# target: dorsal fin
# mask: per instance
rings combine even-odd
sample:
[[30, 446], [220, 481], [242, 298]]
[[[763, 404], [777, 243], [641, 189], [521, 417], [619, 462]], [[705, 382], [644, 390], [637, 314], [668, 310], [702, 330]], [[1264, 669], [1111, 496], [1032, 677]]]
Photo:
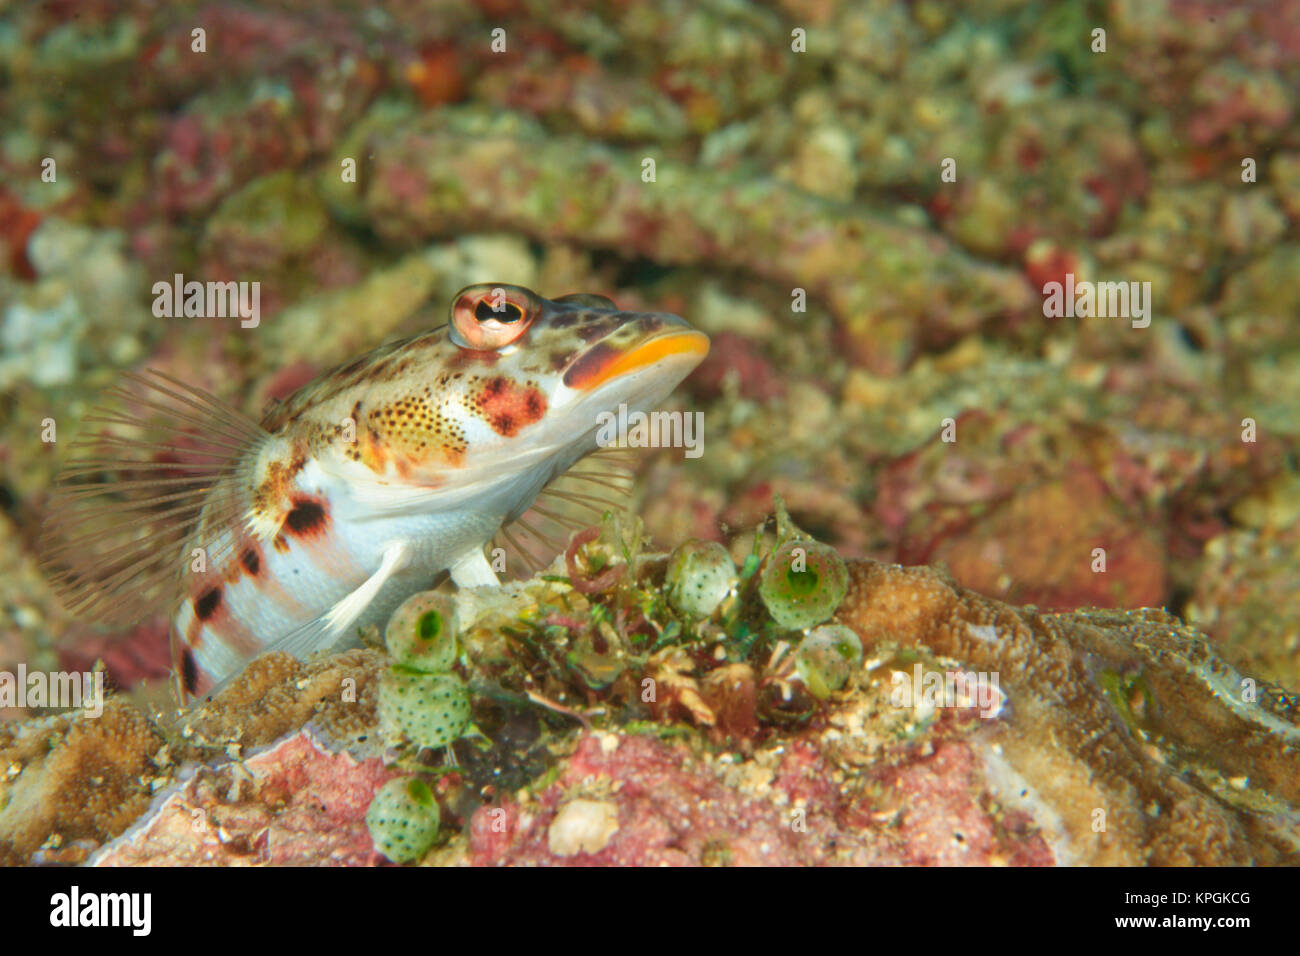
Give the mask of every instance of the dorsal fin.
[[[247, 451], [267, 436], [258, 425], [211, 394], [156, 370], [124, 374], [124, 384], [105, 391], [100, 404], [83, 419], [84, 432], [70, 444], [71, 454], [56, 479], [42, 530], [41, 563], [64, 604], [73, 612], [112, 626], [128, 626], [169, 607], [181, 572], [192, 560], [182, 550], [206, 503], [212, 522], [233, 521], [245, 506], [229, 481], [223, 493], [211, 493], [223, 479], [233, 476]], [[221, 559], [217, 555], [205, 556], [210, 567]]]
[[503, 580], [527, 577], [548, 566], [557, 555], [564, 551], [573, 532], [600, 522], [604, 511], [623, 511], [630, 505], [633, 486], [632, 464], [636, 456], [635, 449], [609, 448], [590, 453], [545, 487], [529, 509], [514, 521], [500, 529], [489, 545], [489, 554], [498, 547], [505, 549], [506, 571], [500, 575]]

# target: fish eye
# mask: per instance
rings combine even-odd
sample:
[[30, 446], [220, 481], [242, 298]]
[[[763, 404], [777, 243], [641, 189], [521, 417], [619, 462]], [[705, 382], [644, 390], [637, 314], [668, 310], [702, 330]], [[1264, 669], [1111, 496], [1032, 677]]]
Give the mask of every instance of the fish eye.
[[462, 348], [484, 351], [501, 349], [519, 339], [541, 311], [542, 300], [534, 293], [522, 287], [492, 283], [485, 283], [464, 288], [453, 300], [450, 332], [453, 342]]
[[474, 313], [476, 319], [480, 322], [495, 321], [505, 323], [511, 323], [516, 322], [523, 318], [523, 311], [518, 305], [503, 299], [494, 304], [488, 295], [479, 300]]

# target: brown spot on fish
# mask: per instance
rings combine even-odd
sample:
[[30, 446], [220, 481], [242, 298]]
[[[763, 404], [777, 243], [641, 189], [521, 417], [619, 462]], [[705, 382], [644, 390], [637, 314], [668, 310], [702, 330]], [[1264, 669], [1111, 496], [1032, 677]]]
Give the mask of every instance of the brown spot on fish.
[[261, 559], [256, 548], [252, 547], [248, 547], [242, 553], [240, 557], [240, 563], [250, 576], [256, 577], [260, 574], [261, 566]]
[[197, 664], [192, 650], [188, 647], [184, 647], [180, 654], [180, 681], [183, 689], [187, 695], [194, 695], [197, 691], [199, 675]]
[[618, 327], [619, 321], [611, 317], [587, 323], [576, 330], [576, 335], [585, 342], [591, 342], [601, 338]]
[[261, 514], [272, 513], [289, 498], [293, 480], [306, 464], [306, 454], [299, 449], [287, 460], [272, 460], [267, 463], [263, 475], [252, 491], [252, 508]]
[[547, 409], [547, 402], [543, 393], [532, 383], [521, 385], [504, 376], [497, 376], [486, 381], [473, 400], [474, 407], [497, 433], [507, 437], [515, 436], [520, 429], [534, 423], [542, 418]]
[[335, 373], [338, 378], [345, 378], [354, 374], [360, 370], [366, 363], [368, 358], [367, 356], [363, 356], [341, 368]]
[[283, 534], [277, 534], [273, 540], [273, 546], [277, 552], [286, 553], [291, 549], [288, 541]]
[[216, 612], [221, 602], [222, 592], [220, 586], [212, 586], [195, 599], [194, 608], [197, 619], [203, 621], [210, 619]]
[[285, 525], [291, 534], [301, 537], [318, 533], [328, 521], [325, 506], [319, 501], [309, 498], [296, 498], [285, 518]]
[[586, 383], [599, 377], [601, 373], [622, 355], [622, 351], [604, 343], [598, 343], [581, 356], [564, 374], [564, 384], [571, 388], [581, 389]]

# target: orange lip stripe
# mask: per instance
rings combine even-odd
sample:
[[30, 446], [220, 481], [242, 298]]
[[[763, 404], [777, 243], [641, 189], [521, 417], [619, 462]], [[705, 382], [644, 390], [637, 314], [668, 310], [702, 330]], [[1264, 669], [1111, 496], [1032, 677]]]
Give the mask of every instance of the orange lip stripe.
[[708, 337], [693, 330], [685, 330], [657, 336], [625, 352], [621, 352], [603, 343], [597, 344], [571, 366], [564, 376], [564, 385], [579, 390], [586, 391], [637, 369], [653, 365], [665, 358], [678, 355], [692, 355], [702, 357], [709, 351]]

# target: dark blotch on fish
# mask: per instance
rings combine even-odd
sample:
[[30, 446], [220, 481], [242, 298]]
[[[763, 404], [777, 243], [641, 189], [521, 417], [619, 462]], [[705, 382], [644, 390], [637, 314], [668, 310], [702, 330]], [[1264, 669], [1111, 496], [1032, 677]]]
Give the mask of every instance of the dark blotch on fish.
[[620, 350], [602, 342], [592, 347], [567, 370], [564, 376], [564, 385], [573, 388], [581, 388], [584, 383], [596, 377], [622, 354]]
[[207, 621], [215, 613], [222, 599], [222, 592], [220, 587], [213, 587], [205, 591], [195, 600], [194, 607], [195, 613], [199, 620]]
[[590, 322], [576, 330], [576, 334], [585, 342], [591, 342], [599, 339], [611, 332], [619, 326], [619, 322], [613, 318], [607, 318], [601, 320]]
[[316, 501], [309, 499], [298, 499], [285, 518], [285, 524], [291, 533], [301, 536], [320, 530], [326, 522], [326, 514], [323, 505]]
[[193, 651], [187, 647], [183, 651], [181, 657], [181, 679], [184, 691], [192, 695], [196, 693], [198, 681], [198, 670]]

